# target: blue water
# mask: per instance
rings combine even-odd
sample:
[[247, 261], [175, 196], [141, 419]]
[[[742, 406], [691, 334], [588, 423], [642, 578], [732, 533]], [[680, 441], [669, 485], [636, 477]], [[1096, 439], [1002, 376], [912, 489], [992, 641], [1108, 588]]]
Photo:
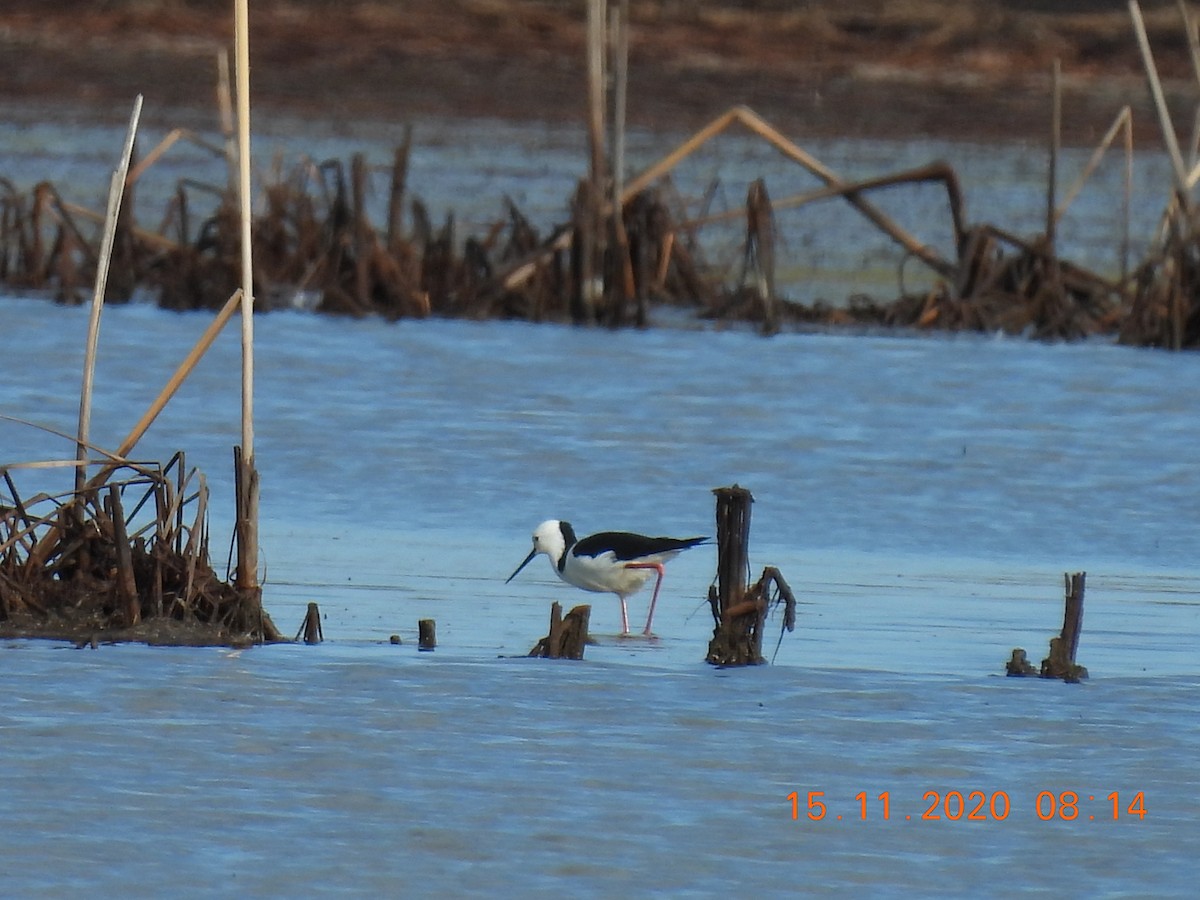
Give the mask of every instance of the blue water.
[[[381, 896], [851, 895], [872, 896], [1192, 896], [1200, 738], [1200, 568], [1196, 563], [1200, 358], [1091, 343], [1056, 346], [994, 336], [777, 335], [690, 326], [616, 332], [501, 323], [349, 321], [282, 312], [256, 320], [256, 458], [262, 478], [261, 569], [266, 607], [283, 632], [294, 633], [310, 600], [321, 606], [326, 643], [239, 651], [108, 646], [80, 651], [50, 641], [0, 643], [7, 698], [0, 706], [4, 893], [16, 896]], [[751, 568], [778, 565], [799, 597], [798, 628], [775, 650], [779, 621], [769, 623], [770, 668], [719, 672], [702, 663], [712, 626], [704, 598], [715, 568], [712, 547], [694, 549], [670, 563], [655, 619], [658, 641], [620, 640], [617, 600], [563, 586], [541, 560], [505, 585], [542, 518], [567, 518], [581, 531], [624, 529], [683, 535], [712, 533], [714, 488], [736, 482], [754, 491]], [[417, 128], [410, 182], [439, 218], [454, 208], [465, 232], [483, 230], [507, 193], [544, 229], [561, 220], [583, 160], [581, 136], [562, 130], [429, 122]], [[75, 432], [87, 311], [0, 293], [0, 414]], [[223, 567], [232, 515], [232, 446], [239, 442], [239, 340], [235, 321], [138, 445], [136, 458], [162, 461], [181, 448], [210, 484], [213, 557]], [[947, 157], [963, 177], [969, 217], [1028, 234], [1042, 227], [1044, 161], [1038, 148], [823, 141], [814, 154], [848, 177], [866, 177]], [[91, 439], [117, 447], [210, 320], [207, 314], [169, 314], [140, 303], [104, 311]], [[48, 177], [72, 200], [99, 207], [123, 129], [6, 111], [0, 127], [0, 171], [25, 189]], [[782, 254], [798, 299], [895, 286], [897, 251], [832, 204], [785, 218]], [[674, 175], [683, 203], [718, 178], [714, 209], [734, 208], [760, 173], [776, 198], [814, 186], [773, 151], [742, 138], [715, 144]], [[1018, 645], [1037, 663], [1061, 624], [1064, 571], [1088, 573], [1080, 659], [1092, 676], [1080, 685], [1002, 678], [1003, 663]], [[260, 116], [255, 148], [387, 163], [401, 127], [365, 126], [340, 134]], [[1120, 233], [1111, 213], [1121, 170], [1108, 162], [1059, 233], [1068, 255], [1112, 272]], [[594, 637], [582, 663], [521, 659], [546, 631], [551, 601], [591, 602]], [[220, 162], [181, 144], [137, 188], [141, 221], [155, 224], [178, 178], [223, 179]], [[73, 457], [70, 440], [0, 418], [0, 464]], [[932, 244], [945, 240], [944, 200], [927, 188], [879, 201]], [[1135, 169], [1135, 242], [1148, 234], [1165, 197], [1162, 157], [1140, 153]], [[24, 498], [69, 487], [67, 469], [12, 469]], [[633, 134], [629, 159], [639, 169], [675, 145], [657, 135]], [[438, 650], [416, 651], [417, 620], [437, 620]], [[178, 122], [148, 109], [146, 147]], [[739, 259], [737, 222], [711, 249]], [[810, 793], [826, 814], [808, 819]]]
[[[991, 895], [995, 890], [1093, 896], [1191, 896], [1191, 879], [1178, 856], [1197, 843], [1195, 752], [1200, 738], [1196, 472], [1196, 357], [1089, 344], [1043, 345], [1002, 338], [874, 338], [668, 329], [616, 332], [509, 324], [353, 321], [284, 313], [257, 319], [256, 447], [263, 483], [261, 552], [267, 609], [285, 633], [295, 631], [310, 600], [323, 610], [325, 645], [231, 651], [8, 642], [0, 652], [9, 687], [0, 715], [6, 786], [0, 804], [10, 837], [0, 852], [9, 891], [23, 896], [205, 894], [581, 895], [859, 892], [872, 895]], [[540, 519], [563, 516], [583, 531], [616, 528], [687, 534], [712, 532], [712, 488], [737, 482], [753, 490], [752, 565], [779, 565], [799, 596], [799, 622], [768, 669], [717, 672], [702, 662], [712, 622], [702, 601], [715, 566], [711, 546], [687, 552], [669, 565], [652, 641], [620, 641], [616, 599], [561, 586], [541, 560], [506, 585]], [[4, 371], [0, 412], [73, 431], [87, 312], [9, 296], [0, 301]], [[239, 440], [239, 339], [234, 325], [147, 434], [139, 456], [162, 459], [182, 446], [211, 482], [215, 555], [223, 553], [231, 510], [230, 447]], [[209, 320], [133, 305], [104, 312], [93, 440], [116, 446]], [[1081, 686], [1002, 678], [1002, 664], [1016, 645], [1038, 662], [1061, 622], [1064, 571], [1088, 571], [1081, 659], [1093, 676]], [[579, 663], [519, 659], [546, 631], [550, 601], [591, 602], [595, 643]], [[72, 454], [69, 441], [0, 421], [2, 458], [28, 461]], [[62, 471], [14, 470], [19, 484], [52, 490], [70, 483]], [[416, 651], [416, 621], [436, 618], [439, 649]], [[1000, 805], [971, 822], [972, 790]], [[827, 810], [819, 822], [807, 819], [809, 791]]]
[[[23, 896], [299, 895], [422, 896], [571, 895], [778, 896], [848, 891], [877, 896], [988, 896], [999, 882], [1011, 893], [1069, 896], [1191, 896], [1190, 878], [1178, 854], [1194, 842], [1195, 676], [1099, 679], [1081, 688], [973, 674], [900, 674], [788, 667], [722, 673], [696, 665], [460, 659], [332, 642], [317, 648], [272, 648], [235, 655], [205, 650], [8, 648], [2, 655], [15, 683], [1, 720], [7, 772], [3, 810], [10, 834], [2, 852], [8, 893]], [[929, 793], [986, 793], [988, 807], [963, 813], [955, 797], [936, 803]], [[824, 819], [808, 820], [808, 792], [825, 805]], [[1063, 820], [1061, 796], [1069, 790], [1079, 798]], [[788, 795], [803, 797], [796, 821]]]

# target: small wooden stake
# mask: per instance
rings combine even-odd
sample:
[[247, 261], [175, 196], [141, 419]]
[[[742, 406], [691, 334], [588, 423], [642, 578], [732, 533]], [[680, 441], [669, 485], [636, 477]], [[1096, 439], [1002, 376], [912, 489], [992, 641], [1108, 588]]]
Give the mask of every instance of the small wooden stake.
[[307, 606], [306, 616], [301, 626], [293, 640], [299, 640], [302, 633], [304, 642], [311, 645], [320, 643], [324, 640], [318, 604], [311, 601]]
[[551, 606], [550, 630], [547, 636], [540, 639], [527, 656], [554, 659], [564, 658], [577, 660], [582, 659], [587, 641], [591, 605], [580, 605], [573, 608], [564, 619], [561, 604], [556, 601]]
[[435, 649], [437, 644], [436, 637], [436, 624], [434, 619], [423, 619], [418, 621], [418, 650], [423, 651], [431, 651]]
[[752, 183], [749, 189], [746, 203], [747, 231], [743, 269], [743, 285], [748, 278], [754, 278], [754, 289], [762, 307], [762, 331], [764, 335], [773, 335], [779, 331], [779, 326], [775, 287], [775, 233], [772, 204], [763, 179], [759, 178]]
[[1065, 586], [1065, 606], [1063, 627], [1059, 637], [1050, 639], [1050, 655], [1042, 661], [1040, 676], [1047, 678], [1061, 678], [1070, 683], [1076, 683], [1088, 676], [1085, 667], [1076, 664], [1075, 660], [1082, 624], [1084, 590], [1086, 574], [1081, 572], [1073, 575], [1064, 574]]
[[1005, 664], [1006, 675], [1019, 677], [1039, 674], [1044, 678], [1060, 678], [1069, 683], [1077, 683], [1088, 676], [1086, 668], [1076, 663], [1075, 658], [1082, 626], [1083, 601], [1086, 573], [1080, 572], [1073, 575], [1065, 572], [1065, 603], [1063, 627], [1059, 636], [1051, 638], [1049, 656], [1042, 661], [1040, 671], [1029, 663], [1025, 649], [1014, 647], [1010, 660]]
[[740, 610], [748, 588], [749, 569], [748, 544], [752, 496], [749, 490], [735, 486], [715, 489], [718, 555], [717, 581], [709, 590], [709, 601], [715, 623], [714, 633], [708, 648], [707, 661], [715, 665], [750, 665], [762, 663], [761, 640], [754, 642], [745, 616], [729, 614]]
[[1010, 659], [1006, 664], [1006, 674], [1010, 676], [1030, 676], [1038, 674], [1038, 671], [1028, 660], [1026, 651], [1022, 648], [1014, 648]]

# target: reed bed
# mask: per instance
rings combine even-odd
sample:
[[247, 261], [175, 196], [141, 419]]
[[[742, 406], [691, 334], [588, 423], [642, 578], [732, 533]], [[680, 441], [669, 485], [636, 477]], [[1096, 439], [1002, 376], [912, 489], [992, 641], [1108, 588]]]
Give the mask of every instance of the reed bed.
[[[648, 324], [653, 306], [674, 306], [715, 321], [755, 323], [765, 334], [785, 328], [871, 327], [1008, 333], [1055, 341], [1102, 336], [1130, 344], [1184, 349], [1200, 344], [1200, 243], [1190, 198], [1200, 167], [1187, 168], [1165, 109], [1136, 0], [1129, 5], [1177, 177], [1159, 235], [1144, 260], [1128, 265], [1132, 129], [1130, 108], [1121, 109], [1078, 181], [1059, 197], [1058, 151], [1061, 104], [1055, 63], [1045, 232], [1025, 239], [985, 222], [967, 225], [958, 173], [942, 162], [855, 182], [846, 180], [744, 106], [728, 110], [636, 177], [624, 181], [606, 158], [606, 144], [621, 160], [620, 115], [604, 108], [604, 47], [589, 50], [591, 172], [564, 203], [570, 218], [543, 236], [512, 201], [482, 234], [460, 235], [453, 214], [437, 224], [407, 185], [411, 137], [406, 137], [387, 168], [373, 170], [361, 154], [347, 160], [303, 160], [286, 170], [278, 164], [264, 187], [252, 228], [255, 304], [260, 311], [291, 306], [351, 316], [505, 318], [619, 326]], [[220, 309], [242, 273], [239, 199], [231, 187], [181, 182], [155, 230], [137, 226], [129, 197], [113, 245], [106, 297], [126, 300], [137, 286], [152, 291], [164, 309]], [[775, 210], [831, 201], [844, 202], [901, 248], [908, 261], [932, 273], [934, 286], [913, 294], [898, 276], [895, 298], [852, 296], [843, 305], [795, 303], [778, 293], [775, 272], [779, 249]], [[670, 193], [670, 171], [697, 148], [731, 128], [745, 128], [813, 176], [820, 185], [808, 194], [773, 200], [761, 179], [750, 186], [744, 211], [745, 241], [740, 265], [707, 261], [698, 237], [703, 226], [722, 217], [688, 219]], [[26, 193], [0, 177], [0, 280], [12, 287], [51, 292], [62, 301], [78, 301], [103, 255], [87, 224], [102, 217], [64, 201], [53, 184], [40, 183]], [[1126, 174], [1119, 276], [1105, 276], [1059, 256], [1056, 235], [1059, 222], [1106, 152], [1123, 137]], [[882, 212], [871, 195], [933, 183], [944, 188], [954, 251], [945, 259]], [[222, 155], [228, 150], [178, 128], [134, 168], [129, 186], [178, 140], [189, 140]], [[217, 197], [216, 211], [195, 222], [198, 191]], [[1195, 53], [1194, 27], [1183, 2], [1179, 5]], [[383, 223], [372, 222], [367, 210], [387, 206]]]
[[[120, 162], [111, 175], [107, 210], [102, 217], [68, 206], [50, 184], [38, 184], [29, 205], [8, 183], [0, 207], [0, 266], [20, 283], [37, 288], [53, 281], [62, 298], [74, 292], [78, 277], [90, 277], [93, 287], [74, 459], [0, 465], [8, 496], [0, 495], [0, 633], [11, 636], [75, 639], [81, 644], [133, 639], [150, 643], [247, 645], [284, 639], [262, 608], [257, 561], [258, 478], [253, 452], [253, 313], [250, 193], [247, 1], [237, 0], [235, 11], [238, 140], [225, 142], [232, 176], [218, 215], [236, 219], [238, 262], [232, 267], [243, 283], [220, 307], [220, 313], [115, 453], [102, 450], [100, 461], [88, 459], [97, 448], [89, 439], [94, 368], [103, 308], [110, 293], [122, 300], [145, 273], [161, 272], [162, 260], [183, 245], [155, 234], [149, 242], [135, 234], [129, 200], [138, 175], [149, 163], [131, 168], [143, 98], [137, 95]], [[234, 448], [236, 565], [234, 583], [217, 578], [208, 559], [208, 494], [202, 475], [184, 472], [182, 454], [163, 467], [130, 462], [129, 454], [237, 307], [242, 311], [242, 444]], [[23, 499], [9, 471], [15, 468], [47, 469], [74, 466], [74, 489], [66, 494]], [[98, 218], [103, 225], [98, 248], [91, 247], [76, 222], [78, 215]], [[179, 129], [149, 155], [152, 161], [183, 134]], [[154, 515], [139, 528], [138, 515], [148, 504]], [[186, 526], [183, 513], [193, 503], [196, 517]], [[180, 220], [186, 236], [186, 205], [180, 204]], [[89, 480], [90, 465], [100, 468]]]
[[[570, 204], [571, 219], [544, 237], [512, 201], [504, 200], [505, 214], [481, 235], [458, 236], [453, 215], [437, 225], [417, 198], [406, 203], [408, 143], [400, 147], [381, 180], [360, 154], [348, 161], [302, 162], [269, 182], [253, 226], [256, 299], [260, 310], [300, 306], [320, 312], [353, 316], [499, 318], [619, 325], [646, 324], [652, 306], [675, 306], [712, 320], [754, 322], [764, 327], [864, 325], [1025, 333], [1045, 338], [1074, 338], [1117, 331], [1121, 286], [1055, 258], [1047, 249], [990, 226], [962, 227], [962, 195], [955, 172], [941, 164], [852, 184], [831, 177], [822, 191], [776, 204], [799, 205], [842, 196], [865, 212], [866, 227], [877, 226], [939, 276], [935, 290], [886, 302], [853, 297], [846, 306], [804, 305], [777, 296], [774, 273], [777, 237], [766, 183], [752, 185], [746, 202], [745, 256], [739, 271], [707, 262], [697, 237], [708, 220], [682, 221], [664, 185], [635, 183], [621, 207], [622, 243], [612, 241], [589, 269], [584, 248], [594, 239], [597, 200], [583, 182]], [[218, 309], [225, 303], [241, 269], [237, 206], [224, 194], [214, 213], [198, 224], [189, 216], [196, 185], [181, 185], [155, 233], [131, 226], [119, 233], [110, 272], [109, 302], [127, 299], [134, 284], [153, 291], [161, 307], [177, 310]], [[80, 213], [47, 184], [26, 195], [9, 186], [0, 199], [0, 276], [9, 286], [53, 292], [62, 302], [78, 301], [93, 277], [97, 252], [77, 221]], [[864, 200], [872, 192], [930, 181], [946, 185], [948, 218], [958, 234], [959, 258], [944, 261]], [[748, 110], [740, 108], [723, 118], [779, 137]], [[369, 191], [383, 180], [388, 220], [379, 226], [367, 214], [380, 198]]]
[[53, 461], [0, 467], [0, 636], [62, 639], [82, 645], [99, 642], [138, 641], [154, 644], [240, 646], [284, 639], [258, 603], [245, 603], [245, 594], [216, 574], [209, 559], [208, 487], [198, 470], [187, 471], [182, 452], [163, 465], [100, 460], [101, 472], [82, 488], [57, 495], [22, 497], [12, 473], [21, 469], [64, 465]]

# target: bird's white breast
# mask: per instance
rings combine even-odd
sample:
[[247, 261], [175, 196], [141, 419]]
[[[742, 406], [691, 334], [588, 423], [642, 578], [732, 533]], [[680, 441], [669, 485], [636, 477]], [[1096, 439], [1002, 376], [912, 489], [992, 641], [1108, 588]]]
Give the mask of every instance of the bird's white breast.
[[[655, 572], [653, 568], [630, 568], [625, 561], [618, 560], [611, 551], [592, 556], [575, 556], [568, 551], [566, 564], [560, 575], [563, 580], [581, 589], [597, 592], [611, 592], [626, 596], [638, 591]], [[664, 561], [675, 554], [661, 554], [646, 562]]]

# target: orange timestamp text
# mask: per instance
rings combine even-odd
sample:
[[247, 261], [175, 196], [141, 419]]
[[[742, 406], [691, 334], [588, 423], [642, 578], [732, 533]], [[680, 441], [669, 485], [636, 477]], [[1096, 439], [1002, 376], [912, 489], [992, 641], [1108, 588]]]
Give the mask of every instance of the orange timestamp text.
[[[893, 816], [891, 792], [885, 791], [870, 797], [866, 791], [858, 792], [842, 811], [839, 804], [826, 798], [826, 791], [813, 790], [803, 794], [796, 790], [787, 795], [793, 820], [804, 818], [812, 821], [852, 819], [861, 821], [901, 819], [925, 821], [1005, 821], [1013, 811], [1014, 805], [1007, 791], [955, 790], [927, 790], [922, 796], [922, 804], [912, 812]], [[1043, 790], [1036, 793], [1031, 803], [1022, 797], [1023, 815], [1032, 810], [1038, 820], [1082, 821], [1134, 819], [1144, 820], [1147, 814], [1144, 790], [1127, 795], [1114, 791], [1106, 795], [1084, 794], [1071, 790], [1059, 791]]]

